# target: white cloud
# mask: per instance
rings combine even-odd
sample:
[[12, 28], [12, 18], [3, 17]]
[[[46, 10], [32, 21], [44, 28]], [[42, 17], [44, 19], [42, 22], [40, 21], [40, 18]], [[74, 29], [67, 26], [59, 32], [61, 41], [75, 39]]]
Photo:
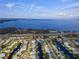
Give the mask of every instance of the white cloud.
[[63, 9], [68, 8], [79, 7], [79, 2], [75, 2], [77, 3], [73, 3], [68, 5], [63, 8]]
[[57, 13], [59, 13], [59, 16], [63, 17], [67, 18], [65, 17], [70, 17], [70, 18], [74, 17], [79, 16], [79, 8], [70, 8], [72, 9], [67, 9], [61, 10]]
[[29, 12], [32, 11], [39, 11], [45, 8], [45, 7], [37, 5], [36, 6], [37, 0], [34, 0], [34, 1], [30, 7], [28, 8]]
[[[15, 3], [10, 3], [6, 4], [7, 9], [8, 8], [11, 8], [15, 6], [15, 8], [16, 6], [18, 10], [20, 8], [25, 10], [28, 9], [29, 11], [29, 12], [25, 13], [25, 12], [20, 13], [22, 12], [18, 13], [20, 14], [15, 13], [17, 14], [13, 13], [11, 16], [12, 17], [27, 17], [32, 18], [30, 17], [35, 18], [70, 18], [74, 17], [79, 16], [79, 8], [76, 7], [79, 7], [79, 3], [75, 3], [65, 6], [63, 7], [65, 8], [59, 9], [54, 10], [52, 9], [53, 10], [47, 9], [45, 7], [37, 5], [35, 4], [37, 3], [36, 0], [33, 0], [35, 1], [31, 4], [33, 5], [30, 5], [30, 9], [28, 4], [27, 6], [25, 5], [22, 6], [18, 4], [15, 5]], [[33, 12], [29, 13], [31, 11]], [[8, 16], [10, 17], [10, 15]], [[35, 10], [36, 10], [36, 11], [35, 12]], [[6, 14], [6, 16], [7, 16], [7, 15]]]
[[77, 3], [73, 3], [63, 7], [60, 9], [59, 8], [57, 12], [55, 12], [55, 14], [58, 18], [59, 17], [66, 18], [70, 18], [79, 16], [79, 2], [75, 2]]
[[36, 8], [41, 9], [45, 7], [42, 6], [33, 6]]
[[30, 6], [29, 10], [31, 11], [34, 7], [37, 1], [38, 0], [35, 0], [31, 6]]
[[57, 16], [66, 16], [66, 13], [64, 12], [61, 12], [57, 13]]
[[53, 18], [70, 18], [79, 16], [79, 8], [73, 8], [71, 9], [64, 9], [60, 10], [50, 11], [48, 9], [48, 12], [40, 12], [39, 15], [40, 17]]
[[7, 4], [6, 5], [7, 8], [11, 8], [16, 4], [12, 3], [9, 3]]

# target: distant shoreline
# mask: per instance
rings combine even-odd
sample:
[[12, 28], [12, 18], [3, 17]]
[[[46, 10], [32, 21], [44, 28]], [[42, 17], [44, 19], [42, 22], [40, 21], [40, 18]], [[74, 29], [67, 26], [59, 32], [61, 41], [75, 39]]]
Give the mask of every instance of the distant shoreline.
[[[26, 34], [30, 33], [28, 34], [32, 33], [35, 34], [33, 33], [40, 34], [47, 34], [51, 32], [55, 32], [59, 33], [62, 32], [67, 33], [68, 32], [69, 33], [74, 32], [72, 33], [76, 33], [76, 31], [62, 31], [50, 29], [24, 29], [18, 28], [20, 29], [13, 27], [8, 28], [0, 29], [0, 34], [9, 34], [7, 33], [12, 34], [24, 34], [28, 33]], [[77, 33], [78, 33], [78, 32], [77, 31]]]
[[[28, 20], [26, 19], [33, 20], [38, 20], [36, 19], [42, 20], [38, 18], [33, 19], [35, 18], [31, 19], [33, 18], [0, 18], [0, 23], [8, 22], [11, 21], [22, 20]], [[74, 20], [79, 20], [79, 19], [71, 19]], [[52, 20], [54, 19], [50, 19], [48, 20]], [[45, 21], [47, 19], [46, 17]], [[43, 18], [43, 20], [44, 20], [44, 19]], [[55, 18], [55, 20], [56, 20], [56, 19]], [[67, 20], [68, 20], [68, 19], [67, 18]]]
[[13, 20], [7, 19], [0, 19], [0, 23], [2, 23], [12, 21], [16, 21], [16, 19], [11, 19]]

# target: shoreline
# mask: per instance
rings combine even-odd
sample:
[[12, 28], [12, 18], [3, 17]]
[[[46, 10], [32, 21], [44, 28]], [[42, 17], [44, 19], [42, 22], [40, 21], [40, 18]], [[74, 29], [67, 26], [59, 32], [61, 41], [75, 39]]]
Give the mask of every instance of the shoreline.
[[0, 29], [0, 34], [8, 34], [6, 33], [15, 34], [24, 34], [28, 33], [32, 33], [36, 34], [34, 33], [39, 34], [43, 34], [41, 33], [46, 34], [54, 32], [61, 33], [61, 32], [68, 33], [79, 33], [79, 32], [75, 31], [63, 31], [50, 29], [23, 29], [19, 28], [19, 29], [15, 27], [12, 27], [8, 28]]

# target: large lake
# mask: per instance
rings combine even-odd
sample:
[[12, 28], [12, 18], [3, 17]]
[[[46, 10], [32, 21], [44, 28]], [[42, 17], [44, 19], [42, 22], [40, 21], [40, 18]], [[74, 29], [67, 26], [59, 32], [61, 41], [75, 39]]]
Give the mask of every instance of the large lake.
[[19, 19], [21, 20], [17, 19], [16, 21], [10, 21], [2, 23], [0, 23], [0, 28], [3, 28], [14, 27], [28, 29], [48, 29], [61, 30], [68, 30], [66, 31], [70, 30], [79, 31], [79, 20], [65, 20], [61, 19], [63, 20], [57, 19], [27, 19], [23, 20]]

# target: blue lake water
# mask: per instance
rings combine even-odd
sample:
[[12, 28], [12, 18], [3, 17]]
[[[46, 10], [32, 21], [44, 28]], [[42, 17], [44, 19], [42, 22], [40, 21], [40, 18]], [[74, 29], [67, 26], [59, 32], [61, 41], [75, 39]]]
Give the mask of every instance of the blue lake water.
[[19, 28], [30, 29], [48, 29], [61, 30], [68, 30], [66, 31], [70, 30], [79, 31], [79, 20], [65, 20], [61, 19], [63, 20], [57, 19], [29, 19], [21, 20], [17, 19], [16, 21], [12, 21], [1, 23], [0, 24], [0, 28], [4, 28], [13, 27]]

